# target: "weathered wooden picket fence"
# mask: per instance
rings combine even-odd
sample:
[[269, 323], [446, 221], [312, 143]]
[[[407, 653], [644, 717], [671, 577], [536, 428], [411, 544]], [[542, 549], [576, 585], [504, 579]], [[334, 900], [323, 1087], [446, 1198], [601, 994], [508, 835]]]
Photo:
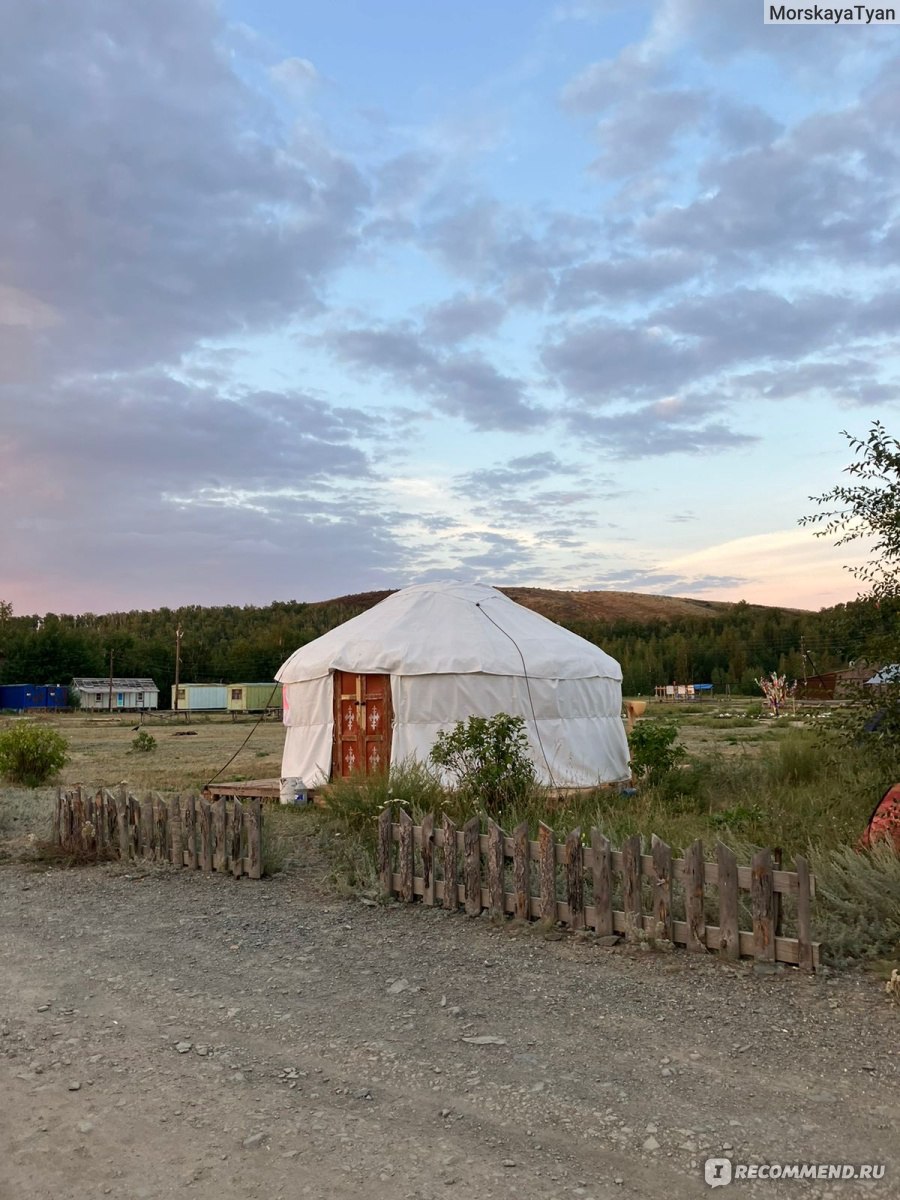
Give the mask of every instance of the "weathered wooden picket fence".
[[259, 879], [262, 871], [262, 810], [259, 798], [229, 801], [223, 796], [210, 803], [207, 799], [190, 795], [167, 800], [149, 794], [141, 801], [121, 787], [115, 792], [102, 788], [94, 794], [84, 794], [81, 788], [58, 791], [53, 824], [53, 842], [64, 851], [83, 854], [164, 861], [181, 866]]
[[[390, 804], [379, 817], [378, 868], [382, 892], [410, 903], [416, 899], [454, 911], [463, 905], [467, 914], [514, 915], [517, 919], [562, 922], [574, 930], [592, 929], [599, 937], [623, 933], [628, 939], [654, 938], [699, 951], [715, 951], [725, 958], [751, 957], [760, 962], [786, 962], [814, 972], [819, 960], [819, 944], [811, 941], [811, 903], [816, 885], [805, 858], [795, 858], [795, 872], [776, 869], [771, 850], [757, 852], [750, 866], [738, 866], [734, 852], [719, 842], [715, 862], [706, 862], [701, 841], [695, 841], [682, 859], [674, 858], [670, 847], [654, 835], [651, 854], [644, 854], [639, 834], [626, 839], [620, 851], [613, 851], [607, 838], [594, 828], [587, 847], [578, 828], [557, 844], [553, 830], [541, 823], [538, 841], [529, 841], [527, 824], [520, 825], [510, 837], [491, 821], [484, 835], [475, 816], [460, 829], [445, 814], [439, 827], [430, 813], [418, 827], [401, 807], [397, 823]], [[789, 918], [797, 936], [784, 936], [783, 927]], [[751, 928], [739, 928], [742, 909]]]

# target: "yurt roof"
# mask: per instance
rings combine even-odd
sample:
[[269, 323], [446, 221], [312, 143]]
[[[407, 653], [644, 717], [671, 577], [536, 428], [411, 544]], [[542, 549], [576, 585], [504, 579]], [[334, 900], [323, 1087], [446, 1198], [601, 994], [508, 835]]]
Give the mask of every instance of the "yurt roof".
[[359, 673], [403, 675], [478, 673], [553, 679], [601, 677], [622, 680], [620, 665], [595, 645], [506, 597], [502, 592], [483, 584], [450, 581], [415, 585], [402, 590], [297, 650], [282, 666], [275, 677], [284, 684], [319, 678], [337, 670]]

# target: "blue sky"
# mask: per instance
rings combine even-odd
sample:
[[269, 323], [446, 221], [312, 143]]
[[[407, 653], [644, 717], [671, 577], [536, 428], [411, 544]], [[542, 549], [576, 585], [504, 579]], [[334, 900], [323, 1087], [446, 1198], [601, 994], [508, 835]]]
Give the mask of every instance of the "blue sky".
[[895, 28], [765, 26], [756, 0], [561, 0], [557, 3], [283, 3], [272, 0], [96, 0], [66, 7], [43, 0], [0, 0], [6, 34], [0, 48], [0, 482], [4, 575], [0, 593], [19, 613], [318, 598], [451, 576], [503, 584], [644, 591], [817, 608], [855, 595], [848, 556], [796, 525], [851, 457], [841, 430], [862, 434], [877, 417], [895, 432], [898, 296], [898, 34]]

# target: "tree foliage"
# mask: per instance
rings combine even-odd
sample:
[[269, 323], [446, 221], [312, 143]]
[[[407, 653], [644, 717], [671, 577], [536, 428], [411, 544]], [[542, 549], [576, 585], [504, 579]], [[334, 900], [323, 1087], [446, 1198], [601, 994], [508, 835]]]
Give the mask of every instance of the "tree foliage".
[[[869, 557], [863, 565], [849, 567], [864, 589], [856, 604], [843, 606], [843, 617], [857, 625], [857, 658], [865, 657], [873, 668], [900, 664], [900, 442], [888, 435], [882, 423], [875, 421], [864, 439], [844, 433], [856, 457], [844, 470], [853, 482], [840, 484], [813, 499], [822, 510], [802, 519], [800, 524], [820, 526], [815, 535], [832, 538], [837, 547], [863, 539], [869, 542]], [[894, 678], [879, 686], [862, 685], [856, 689], [852, 706], [837, 721], [845, 740], [864, 741], [870, 754], [883, 762], [886, 773], [900, 767], [900, 680]]]
[[871, 539], [870, 558], [864, 565], [848, 568], [863, 585], [867, 596], [877, 599], [900, 597], [900, 442], [888, 435], [883, 425], [876, 420], [865, 438], [857, 438], [842, 430], [857, 458], [844, 469], [854, 482], [838, 485], [812, 500], [822, 506], [822, 511], [801, 518], [800, 525], [821, 525], [815, 536], [832, 538], [836, 547], [861, 539]]

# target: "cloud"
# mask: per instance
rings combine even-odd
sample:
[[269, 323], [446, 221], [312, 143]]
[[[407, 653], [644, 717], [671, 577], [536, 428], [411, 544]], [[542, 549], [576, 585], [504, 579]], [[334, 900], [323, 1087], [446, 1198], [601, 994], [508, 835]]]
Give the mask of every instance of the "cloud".
[[696, 348], [677, 346], [660, 330], [644, 326], [630, 326], [602, 319], [569, 328], [558, 340], [547, 345], [542, 352], [542, 362], [570, 394], [592, 404], [606, 404], [628, 396], [641, 396], [677, 388], [690, 379], [702, 366], [702, 358]]
[[528, 402], [523, 382], [499, 372], [487, 359], [474, 354], [444, 354], [425, 345], [420, 336], [409, 326], [335, 330], [325, 338], [325, 343], [340, 360], [362, 370], [374, 370], [384, 373], [434, 406], [444, 414], [465, 419], [474, 429], [519, 431], [532, 428], [544, 421], [546, 416], [541, 408]]
[[600, 415], [582, 411], [571, 411], [567, 424], [572, 434], [603, 451], [613, 458], [636, 459], [674, 454], [702, 455], [718, 450], [736, 449], [748, 446], [759, 440], [758, 436], [735, 431], [722, 420], [704, 420], [691, 410], [691, 405], [677, 402], [648, 404], [631, 411]]
[[290, 91], [305, 94], [309, 89], [319, 85], [320, 77], [313, 63], [306, 58], [293, 57], [284, 59], [269, 68], [269, 74], [277, 82]]
[[656, 85], [663, 79], [668, 77], [668, 71], [658, 62], [651, 62], [643, 54], [639, 47], [627, 47], [615, 58], [592, 63], [566, 84], [562, 91], [561, 100], [563, 107], [575, 113], [586, 114], [596, 114], [614, 106], [627, 97]]
[[311, 137], [284, 134], [258, 94], [241, 81], [223, 46], [224, 27], [214, 4], [163, 0], [152, 6], [99, 0], [91, 6], [62, 6], [46, 21], [44, 4], [13, 4], [0, 46], [0, 252], [4, 287], [14, 289], [29, 305], [57, 315], [53, 326], [25, 332], [45, 373], [139, 369], [171, 361], [202, 339], [267, 327], [273, 322], [318, 309], [321, 287], [357, 244], [357, 223], [369, 193], [355, 166]]
[[896, 157], [887, 131], [862, 114], [837, 113], [820, 116], [816, 121], [800, 125], [778, 143], [755, 147], [735, 155], [708, 159], [702, 169], [702, 193], [684, 205], [662, 205], [636, 225], [635, 233], [649, 246], [713, 254], [723, 262], [760, 261], [797, 253], [814, 254], [850, 264], [872, 259], [893, 218], [893, 187], [887, 167]]
[[558, 310], [579, 310], [593, 304], [606, 304], [655, 299], [670, 288], [676, 287], [699, 275], [708, 259], [700, 253], [675, 250], [590, 261], [568, 269], [560, 274], [554, 297], [554, 307]]
[[[792, 596], [791, 604], [796, 607], [819, 608], [845, 601], [848, 595], [848, 577], [846, 567], [865, 561], [868, 547], [843, 547], [838, 549], [804, 529], [786, 529], [751, 535], [716, 544], [659, 563], [660, 572], [669, 572], [683, 579], [694, 577], [700, 581], [708, 572], [733, 573], [737, 578], [733, 585], [725, 583], [715, 587], [722, 599], [771, 604], [773, 595]], [[712, 589], [699, 583], [690, 587], [690, 595], [708, 594]]]
[[450, 194], [438, 199], [421, 227], [419, 244], [434, 255], [450, 271], [479, 283], [501, 288], [510, 302], [541, 304], [552, 286], [551, 272], [581, 261], [594, 246], [602, 224], [596, 219], [563, 212], [523, 213], [490, 197], [479, 195], [459, 199], [455, 188]]
[[613, 178], [639, 173], [655, 167], [672, 153], [679, 138], [695, 131], [708, 112], [708, 96], [696, 90], [669, 88], [635, 93], [620, 104], [612, 115], [599, 123], [596, 133], [601, 149], [600, 156], [591, 164], [591, 169], [601, 175]]
[[423, 326], [424, 334], [430, 342], [443, 345], [454, 344], [476, 337], [495, 333], [507, 315], [505, 306], [490, 296], [464, 295], [458, 294], [425, 312]]
[[572, 471], [571, 465], [565, 464], [550, 450], [529, 455], [513, 457], [503, 465], [471, 471], [458, 476], [454, 488], [457, 494], [486, 498], [505, 492], [522, 490], [556, 477], [566, 475]]

